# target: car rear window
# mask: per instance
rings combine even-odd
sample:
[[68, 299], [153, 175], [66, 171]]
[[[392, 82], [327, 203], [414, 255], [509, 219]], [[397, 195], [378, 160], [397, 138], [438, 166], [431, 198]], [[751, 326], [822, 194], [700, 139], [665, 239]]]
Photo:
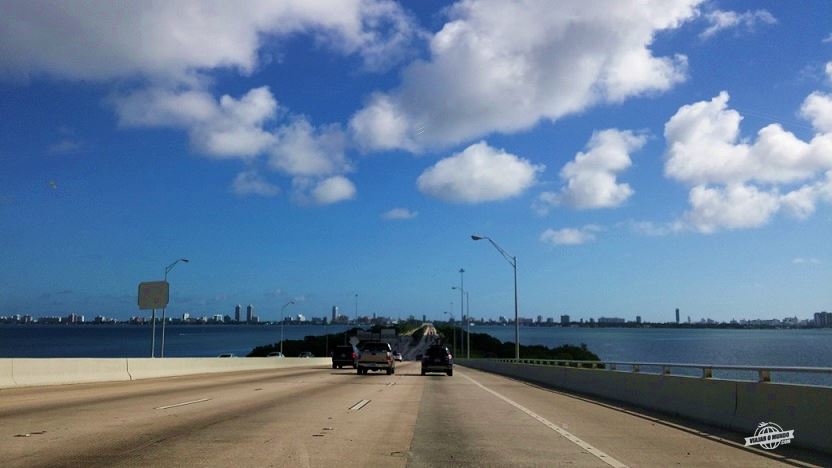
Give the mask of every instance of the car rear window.
[[385, 343], [366, 343], [363, 349], [366, 351], [388, 351], [391, 349], [390, 348], [389, 344]]
[[353, 352], [353, 351], [352, 347], [348, 346], [338, 346], [337, 348], [336, 346], [336, 351], [341, 352], [345, 352], [343, 351], [349, 352]]
[[427, 355], [431, 357], [440, 357], [445, 356], [449, 353], [448, 352], [445, 348], [429, 348], [427, 351]]

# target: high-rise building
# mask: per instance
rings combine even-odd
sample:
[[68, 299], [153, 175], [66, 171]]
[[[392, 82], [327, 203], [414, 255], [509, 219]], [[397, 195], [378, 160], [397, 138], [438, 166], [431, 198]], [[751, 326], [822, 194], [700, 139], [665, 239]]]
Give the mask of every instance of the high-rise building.
[[560, 320], [561, 325], [564, 326], [569, 326], [570, 322], [570, 316], [568, 315], [561, 315]]
[[422, 321], [423, 323], [427, 322], [426, 317], [426, 316], [424, 313], [422, 317]]
[[642, 318], [639, 314], [639, 316], [636, 316], [636, 322], [637, 324], [641, 324], [642, 322]]
[[248, 322], [252, 322], [253, 320], [254, 313], [254, 309], [253, 305], [249, 304], [247, 307], [246, 312], [246, 321]]
[[235, 306], [235, 316], [234, 314], [235, 320], [236, 322], [240, 322], [241, 318], [241, 314], [242, 308], [239, 304]]
[[338, 310], [339, 312], [338, 306], [334, 305], [333, 307], [332, 305], [331, 318], [331, 322], [335, 322], [338, 316]]
[[680, 313], [679, 308], [676, 308], [675, 311], [675, 320], [678, 325], [680, 322]]
[[814, 323], [815, 327], [821, 328], [832, 327], [832, 313], [824, 311], [820, 312], [814, 313]]

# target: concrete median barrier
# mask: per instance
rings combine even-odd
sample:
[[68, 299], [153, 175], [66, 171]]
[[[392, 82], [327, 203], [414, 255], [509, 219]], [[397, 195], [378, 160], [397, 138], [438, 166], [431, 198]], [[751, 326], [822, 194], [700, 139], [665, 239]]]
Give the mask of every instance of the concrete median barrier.
[[142, 358], [127, 358], [127, 364], [128, 372], [133, 380], [186, 375], [241, 371], [253, 370], [276, 369], [292, 367], [312, 367], [330, 365], [331, 358], [284, 358], [280, 359], [274, 358], [166, 358], [162, 359]]
[[0, 359], [0, 388], [6, 388], [16, 386], [13, 378], [13, 359]]
[[832, 453], [832, 413], [829, 409], [832, 404], [832, 388], [798, 385], [707, 379], [692, 377], [528, 364], [473, 359], [469, 360], [456, 360], [458, 364], [558, 389], [620, 402], [736, 431], [751, 437], [760, 422], [774, 422], [786, 430], [795, 429], [794, 445]]
[[124, 381], [186, 375], [302, 367], [327, 367], [332, 363], [330, 358], [146, 358], [11, 358], [0, 360], [0, 389], [7, 388], [116, 381]]
[[130, 380], [125, 359], [87, 358], [58, 358], [54, 359], [22, 358], [14, 358], [13, 363], [13, 379], [16, 387], [30, 386], [117, 381], [123, 381]]

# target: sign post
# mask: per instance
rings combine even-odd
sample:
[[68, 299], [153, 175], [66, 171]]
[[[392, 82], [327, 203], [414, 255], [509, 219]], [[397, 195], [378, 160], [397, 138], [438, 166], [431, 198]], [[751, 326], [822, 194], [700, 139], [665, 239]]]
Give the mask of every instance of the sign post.
[[152, 309], [152, 315], [151, 358], [155, 357], [155, 336], [156, 314], [156, 309], [161, 308], [166, 308], [169, 300], [169, 284], [165, 281], [155, 281], [151, 282], [143, 282], [138, 285], [138, 304], [140, 310]]

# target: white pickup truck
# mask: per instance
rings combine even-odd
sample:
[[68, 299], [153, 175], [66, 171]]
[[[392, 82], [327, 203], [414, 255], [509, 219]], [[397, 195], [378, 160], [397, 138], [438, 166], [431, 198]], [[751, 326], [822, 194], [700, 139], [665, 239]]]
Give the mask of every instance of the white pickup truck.
[[370, 341], [359, 344], [360, 351], [357, 366], [357, 373], [360, 375], [366, 375], [369, 370], [377, 371], [386, 370], [388, 375], [395, 373], [395, 364], [391, 347], [388, 343], [376, 341]]

